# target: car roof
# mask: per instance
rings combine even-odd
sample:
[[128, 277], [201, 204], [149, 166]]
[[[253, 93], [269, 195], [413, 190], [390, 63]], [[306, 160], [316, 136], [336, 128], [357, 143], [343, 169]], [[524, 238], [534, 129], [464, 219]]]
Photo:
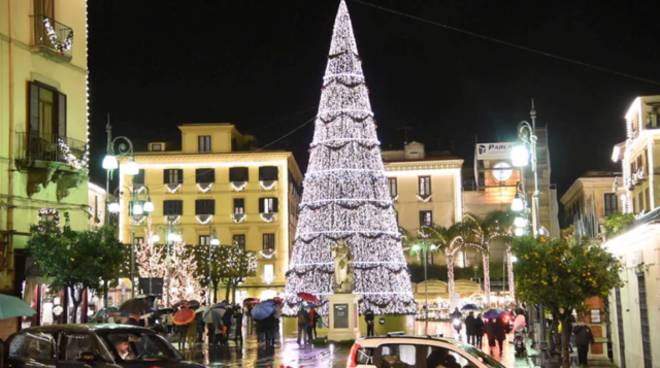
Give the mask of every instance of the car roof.
[[417, 342], [430, 341], [435, 342], [439, 342], [451, 345], [458, 346], [461, 342], [448, 338], [428, 335], [428, 336], [397, 335], [386, 335], [384, 336], [377, 336], [363, 337], [357, 340], [360, 344], [365, 346], [372, 347], [388, 343], [388, 342], [398, 342], [401, 340], [416, 340]]
[[103, 324], [56, 324], [52, 325], [31, 327], [18, 332], [30, 332], [37, 333], [41, 332], [45, 333], [62, 331], [69, 332], [87, 333], [94, 332], [100, 332], [118, 330], [123, 330], [121, 331], [129, 330], [151, 332], [148, 328], [133, 325], [119, 324], [112, 324], [107, 323]]

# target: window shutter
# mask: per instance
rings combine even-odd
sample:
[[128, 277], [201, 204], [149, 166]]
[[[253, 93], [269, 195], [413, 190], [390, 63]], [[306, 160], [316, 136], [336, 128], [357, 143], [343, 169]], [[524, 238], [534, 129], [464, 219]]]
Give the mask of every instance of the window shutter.
[[133, 184], [136, 185], [143, 185], [145, 181], [144, 182], [145, 174], [144, 169], [139, 169], [139, 171], [137, 175], [133, 176]]
[[182, 200], [165, 200], [163, 203], [163, 209], [164, 215], [182, 215], [183, 204]]
[[196, 215], [213, 215], [215, 214], [214, 207], [215, 201], [211, 199], [204, 199], [200, 200], [195, 200], [195, 204], [196, 210], [195, 208]]
[[169, 182], [169, 169], [164, 169], [163, 172], [163, 182], [164, 184], [168, 184]]
[[57, 101], [58, 105], [57, 107], [58, 119], [57, 123], [58, 129], [58, 134], [59, 138], [62, 138], [66, 143], [67, 131], [67, 95], [57, 92]]
[[278, 168], [275, 166], [266, 166], [262, 167], [259, 167], [259, 180], [262, 181], [273, 181], [278, 180]]
[[183, 169], [176, 169], [177, 171], [177, 184], [182, 184], [183, 182]]
[[278, 198], [273, 198], [273, 212], [276, 213], [278, 212]]
[[215, 182], [215, 172], [213, 168], [204, 168], [202, 169], [196, 169], [196, 183], [211, 183]]
[[265, 198], [259, 198], [259, 213], [264, 213], [265, 206], [263, 205], [265, 204], [264, 202]]
[[245, 182], [249, 180], [249, 175], [248, 168], [246, 167], [231, 167], [229, 174], [231, 183], [232, 182]]
[[29, 130], [31, 136], [36, 136], [39, 129], [39, 86], [35, 83], [29, 81]]

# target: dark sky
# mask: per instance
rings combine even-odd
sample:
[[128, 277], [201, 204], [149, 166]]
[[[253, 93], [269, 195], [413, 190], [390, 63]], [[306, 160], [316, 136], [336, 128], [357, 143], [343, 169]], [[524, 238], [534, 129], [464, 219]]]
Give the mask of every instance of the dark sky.
[[[93, 179], [101, 183], [104, 177], [99, 169], [105, 138], [104, 127], [106, 114], [111, 113], [115, 135], [125, 135], [133, 139], [139, 151], [145, 149], [147, 141], [164, 139], [176, 142], [179, 133], [175, 126], [184, 122], [234, 122], [242, 132], [256, 135], [260, 145], [267, 144], [315, 115], [338, 0], [257, 1], [253, 0], [219, 1], [139, 1], [95, 0], [89, 2]], [[408, 138], [423, 141], [433, 150], [450, 150], [466, 159], [466, 166], [471, 166], [475, 135], [481, 141], [511, 140], [517, 122], [528, 117], [530, 97], [536, 100], [539, 124], [549, 126], [553, 177], [561, 192], [585, 170], [614, 168], [608, 159], [613, 144], [624, 139], [623, 113], [636, 95], [660, 93], [660, 85], [636, 81], [471, 37], [383, 11], [348, 0], [349, 7], [383, 147], [401, 147], [404, 137], [402, 127], [410, 126]], [[366, 0], [404, 13], [660, 82], [660, 22], [653, 1], [471, 1]], [[314, 124], [310, 124], [270, 148], [293, 150], [301, 166], [305, 167]]]

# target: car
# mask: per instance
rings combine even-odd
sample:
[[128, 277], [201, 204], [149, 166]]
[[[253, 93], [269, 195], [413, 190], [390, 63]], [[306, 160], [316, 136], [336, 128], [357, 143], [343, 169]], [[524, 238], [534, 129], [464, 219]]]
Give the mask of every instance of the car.
[[351, 348], [347, 361], [347, 368], [436, 368], [440, 367], [447, 368], [506, 368], [488, 355], [470, 345], [452, 339], [430, 336], [408, 336], [400, 334], [391, 334], [386, 336], [372, 337], [366, 337], [357, 339]]
[[166, 339], [149, 329], [137, 326], [114, 324], [63, 324], [28, 328], [15, 333], [5, 342], [4, 357], [5, 367], [25, 368], [86, 367], [110, 368], [125, 367], [175, 367], [198, 368], [204, 366], [191, 362], [184, 361], [181, 355]]

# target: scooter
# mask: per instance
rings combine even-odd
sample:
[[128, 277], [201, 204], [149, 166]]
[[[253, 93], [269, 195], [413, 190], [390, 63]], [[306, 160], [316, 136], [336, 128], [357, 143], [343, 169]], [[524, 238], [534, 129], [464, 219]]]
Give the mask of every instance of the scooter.
[[521, 330], [517, 330], [514, 334], [514, 339], [515, 357], [526, 357], [527, 353], [525, 339], [525, 332], [522, 328]]

